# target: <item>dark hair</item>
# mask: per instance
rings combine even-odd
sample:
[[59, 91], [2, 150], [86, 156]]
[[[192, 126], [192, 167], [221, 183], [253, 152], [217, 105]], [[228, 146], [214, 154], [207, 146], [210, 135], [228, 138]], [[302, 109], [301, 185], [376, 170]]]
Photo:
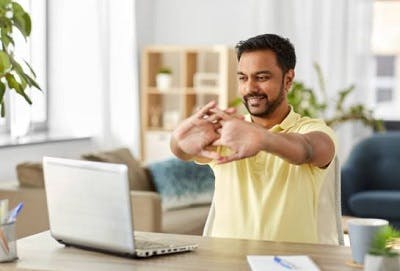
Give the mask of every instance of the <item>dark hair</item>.
[[241, 56], [244, 52], [248, 52], [260, 50], [272, 50], [276, 55], [277, 61], [279, 66], [285, 74], [289, 69], [294, 69], [296, 64], [296, 56], [294, 47], [290, 41], [275, 34], [263, 34], [248, 39], [244, 41], [241, 41], [236, 45], [237, 59], [240, 60]]

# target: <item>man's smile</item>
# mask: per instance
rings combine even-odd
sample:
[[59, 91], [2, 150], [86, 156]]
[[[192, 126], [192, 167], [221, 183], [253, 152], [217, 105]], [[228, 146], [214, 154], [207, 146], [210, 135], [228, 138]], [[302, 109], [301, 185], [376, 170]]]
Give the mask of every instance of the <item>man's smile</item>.
[[256, 106], [256, 107], [260, 105], [260, 103], [264, 103], [266, 99], [267, 101], [268, 99], [267, 95], [263, 94], [257, 95], [251, 94], [247, 94], [249, 95], [245, 95], [244, 98], [245, 101], [248, 105], [253, 107]]

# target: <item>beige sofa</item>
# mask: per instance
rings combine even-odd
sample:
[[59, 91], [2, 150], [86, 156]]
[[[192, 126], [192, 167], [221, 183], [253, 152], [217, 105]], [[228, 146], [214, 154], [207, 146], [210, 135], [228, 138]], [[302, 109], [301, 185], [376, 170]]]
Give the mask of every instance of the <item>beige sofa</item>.
[[[115, 151], [105, 153], [114, 155], [104, 156], [91, 154], [82, 156], [86, 159], [98, 161], [121, 162], [128, 164], [129, 173], [132, 180], [130, 181], [132, 210], [134, 214], [134, 224], [135, 230], [146, 231], [201, 235], [208, 213], [210, 204], [197, 204], [179, 208], [165, 210], [162, 206], [161, 195], [157, 192], [150, 176], [145, 167], [141, 167], [136, 160], [127, 161], [135, 163], [134, 167], [126, 161], [128, 156], [125, 149], [119, 149], [117, 159], [115, 155]], [[17, 220], [17, 238], [31, 235], [49, 229], [46, 198], [43, 186], [43, 181], [39, 181], [37, 187], [33, 187], [31, 180], [26, 181], [20, 179], [20, 182], [16, 181], [10, 182], [0, 182], [0, 199], [9, 199], [9, 204], [11, 208], [20, 202], [24, 202], [24, 208], [19, 216]], [[20, 178], [24, 174], [18, 174]], [[136, 169], [140, 168], [139, 173]], [[26, 187], [27, 183], [30, 187]]]

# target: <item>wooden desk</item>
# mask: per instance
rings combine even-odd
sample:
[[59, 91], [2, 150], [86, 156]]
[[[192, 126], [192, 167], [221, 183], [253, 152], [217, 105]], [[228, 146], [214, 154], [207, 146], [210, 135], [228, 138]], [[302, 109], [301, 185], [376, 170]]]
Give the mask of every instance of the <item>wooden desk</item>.
[[199, 247], [196, 251], [192, 252], [162, 256], [145, 259], [131, 259], [64, 246], [58, 243], [50, 236], [49, 232], [43, 232], [17, 241], [17, 245], [19, 260], [12, 263], [0, 263], [0, 270], [108, 270], [164, 270], [251, 270], [246, 259], [246, 255], [297, 255], [309, 255], [323, 271], [337, 271], [360, 270], [349, 267], [344, 263], [351, 258], [350, 248], [346, 247], [289, 243], [212, 238], [204, 238], [200, 236], [176, 235], [166, 235], [167, 238], [176, 238], [198, 242]]

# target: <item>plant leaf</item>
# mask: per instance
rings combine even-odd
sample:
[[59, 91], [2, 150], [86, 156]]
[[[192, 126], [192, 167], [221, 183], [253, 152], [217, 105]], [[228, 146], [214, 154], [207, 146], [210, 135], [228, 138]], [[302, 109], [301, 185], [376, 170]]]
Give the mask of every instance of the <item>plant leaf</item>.
[[4, 96], [6, 88], [4, 84], [0, 81], [0, 103], [3, 103]]
[[[11, 57], [10, 59], [11, 63], [15, 69], [15, 70], [21, 79], [22, 80], [24, 80], [29, 86], [33, 86], [39, 90], [42, 91], [42, 90], [35, 80], [27, 74], [24, 71], [22, 67], [15, 59]], [[23, 62], [27, 63], [26, 61]], [[28, 67], [31, 69], [29, 66]], [[24, 88], [25, 90], [25, 87]]]
[[[24, 71], [22, 67], [15, 59], [11, 57], [10, 60], [16, 71], [20, 77], [20, 78], [23, 77], [23, 78], [29, 86], [33, 86], [39, 90], [42, 91], [42, 90], [38, 84], [34, 79], [24, 72]], [[32, 69], [29, 64], [25, 61], [24, 61], [27, 65], [31, 72], [35, 75]]]
[[5, 73], [11, 66], [10, 59], [7, 53], [3, 51], [0, 51], [0, 73]]
[[236, 107], [240, 105], [241, 103], [242, 105], [242, 100], [239, 96], [238, 98], [236, 98], [229, 103], [228, 107]]
[[28, 95], [27, 95], [24, 90], [26, 89], [22, 86], [24, 85], [19, 83], [18, 82], [12, 74], [8, 73], [6, 75], [6, 79], [9, 87], [13, 89], [25, 99], [27, 103], [32, 104], [32, 102]]
[[380, 229], [375, 235], [371, 243], [371, 246], [369, 252], [374, 255], [394, 256], [399, 254], [394, 250], [393, 250], [390, 244], [393, 240], [400, 237], [400, 231], [396, 230], [392, 226], [388, 225]]
[[25, 79], [30, 86], [34, 86], [36, 88], [41, 91], [43, 91], [35, 80], [28, 75], [29, 74], [24, 73], [24, 75]]
[[31, 20], [29, 14], [25, 12], [21, 5], [15, 2], [12, 2], [13, 14], [13, 18], [16, 28], [19, 29], [25, 38], [25, 39], [30, 35], [31, 31]]
[[25, 63], [34, 77], [36, 78], [37, 76], [30, 64], [26, 61], [24, 60]]
[[16, 91], [20, 90], [20, 86], [19, 83], [18, 83], [13, 75], [9, 73], [5, 74], [6, 80], [10, 89], [15, 89]]
[[317, 74], [318, 82], [319, 87], [322, 94], [324, 98], [324, 103], [327, 103], [328, 99], [326, 92], [325, 81], [320, 65], [316, 62], [315, 61], [313, 66]]
[[5, 7], [12, 1], [10, 0], [0, 0], [0, 5], [1, 7]]
[[3, 101], [1, 104], [0, 102], [0, 108], [1, 106], [0, 112], [1, 110], [0, 115], [0, 116], [4, 118], [5, 116], [5, 105]]
[[342, 110], [344, 102], [348, 95], [354, 90], [355, 87], [356, 86], [352, 85], [340, 91], [339, 92], [339, 100], [337, 101], [336, 110], [338, 111]]
[[14, 16], [16, 14], [23, 14], [25, 11], [22, 6], [18, 3], [14, 1], [12, 1], [11, 5], [13, 12]]
[[1, 39], [3, 43], [5, 48], [7, 48], [11, 43], [14, 47], [15, 45], [15, 43], [12, 37], [6, 34], [3, 34], [1, 37]]

